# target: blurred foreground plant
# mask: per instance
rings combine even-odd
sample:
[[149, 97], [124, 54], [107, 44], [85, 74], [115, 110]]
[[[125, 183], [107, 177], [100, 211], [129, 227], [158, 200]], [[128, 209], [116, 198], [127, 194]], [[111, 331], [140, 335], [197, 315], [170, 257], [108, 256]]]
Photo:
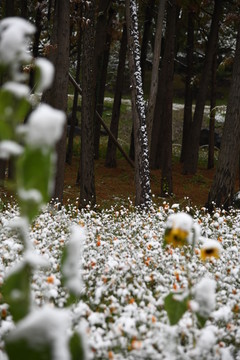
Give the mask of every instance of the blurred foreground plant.
[[[32, 243], [29, 239], [29, 230], [31, 223], [44, 205], [49, 201], [54, 187], [54, 182], [56, 157], [55, 148], [56, 142], [60, 139], [65, 122], [65, 116], [63, 112], [56, 110], [45, 104], [41, 104], [31, 112], [31, 104], [29, 100], [30, 88], [26, 85], [29, 80], [29, 74], [22, 71], [29, 62], [34, 75], [36, 91], [42, 91], [49, 87], [53, 78], [54, 72], [52, 64], [44, 59], [33, 59], [29, 50], [29, 37], [35, 32], [35, 27], [23, 19], [15, 17], [3, 19], [0, 23], [0, 74], [1, 78], [10, 80], [4, 83], [0, 89], [0, 157], [6, 160], [14, 159], [15, 167], [15, 188], [20, 210], [20, 217], [11, 221], [8, 225], [10, 230], [16, 231], [23, 244], [24, 249], [22, 260], [7, 275], [1, 287], [1, 302], [6, 304], [16, 327], [5, 337], [5, 349], [10, 360], [15, 359], [23, 360], [53, 359], [64, 360], [85, 358], [82, 339], [79, 333], [75, 331], [69, 332], [71, 328], [71, 318], [68, 309], [55, 309], [49, 306], [45, 306], [40, 309], [35, 309], [31, 299], [31, 278], [35, 268], [48, 266], [47, 261], [35, 253]], [[81, 253], [75, 251], [81, 247], [80, 241], [84, 240], [85, 235], [81, 229], [75, 228], [72, 233], [68, 246], [65, 250], [62, 262], [63, 274], [63, 283], [69, 289], [71, 301], [77, 298], [82, 290], [81, 276], [79, 276], [79, 258], [75, 257]]]

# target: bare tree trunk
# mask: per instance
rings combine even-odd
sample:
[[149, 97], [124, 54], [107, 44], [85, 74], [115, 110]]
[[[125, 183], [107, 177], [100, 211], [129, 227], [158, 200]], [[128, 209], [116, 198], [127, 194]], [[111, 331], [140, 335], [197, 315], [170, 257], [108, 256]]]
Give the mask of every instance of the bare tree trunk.
[[[70, 123], [70, 127], [68, 139], [67, 150], [66, 157], [66, 161], [70, 166], [72, 162], [73, 150], [73, 146], [74, 134], [76, 123], [77, 115], [78, 95], [78, 91], [75, 87], [74, 92], [73, 106]], [[78, 37], [77, 48], [76, 71], [75, 78], [77, 83], [79, 83], [80, 71], [80, 64], [81, 52], [82, 38], [82, 34], [80, 26], [78, 26]], [[80, 9], [79, 14], [81, 18], [82, 16], [82, 9], [80, 4]]]
[[188, 24], [187, 41], [186, 58], [187, 66], [186, 70], [185, 87], [185, 93], [184, 116], [183, 125], [182, 142], [182, 146], [181, 151], [180, 162], [184, 162], [186, 157], [187, 149], [187, 145], [189, 140], [191, 123], [192, 123], [192, 87], [191, 83], [193, 74], [193, 62], [194, 40], [194, 28], [193, 13], [190, 8], [188, 11]]
[[217, 53], [215, 52], [212, 67], [211, 86], [210, 113], [209, 134], [209, 138], [208, 159], [208, 164], [207, 168], [210, 169], [214, 167], [214, 148], [215, 144], [214, 143], [215, 123], [215, 116], [216, 110], [215, 112], [216, 102], [216, 81], [217, 61]]
[[238, 31], [237, 43], [233, 68], [232, 82], [230, 90], [224, 127], [216, 174], [211, 189], [209, 193], [207, 206], [211, 211], [214, 207], [213, 202], [218, 207], [222, 206], [227, 209], [228, 207], [232, 205], [235, 184], [238, 167], [238, 163], [240, 146], [240, 123], [239, 119], [240, 113], [240, 25]]
[[168, 5], [167, 20], [167, 29], [166, 40], [167, 42], [164, 56], [164, 60], [163, 69], [165, 69], [165, 75], [164, 92], [162, 112], [162, 123], [161, 131], [163, 135], [162, 137], [161, 152], [161, 196], [167, 196], [171, 195], [173, 191], [172, 174], [172, 114], [173, 92], [173, 81], [174, 67], [175, 49], [176, 27], [179, 12], [177, 7], [176, 0], [172, 0], [170, 5]]
[[197, 170], [199, 150], [199, 146], [200, 134], [202, 124], [204, 109], [206, 101], [207, 93], [211, 71], [213, 58], [217, 44], [218, 34], [219, 25], [222, 11], [223, 4], [223, 0], [215, 0], [214, 13], [213, 12], [211, 27], [207, 45], [205, 61], [203, 70], [200, 82], [198, 94], [196, 102], [196, 106], [193, 120], [192, 125], [190, 131], [190, 135], [188, 145], [188, 150], [186, 154], [186, 159], [185, 159], [183, 172], [186, 174], [195, 174]]
[[95, 106], [95, 91], [96, 83], [94, 55], [95, 33], [95, 25], [94, 21], [96, 2], [92, 0], [90, 6], [84, 6], [83, 13], [84, 18], [88, 19], [88, 23], [83, 32], [83, 46], [82, 69], [82, 105], [81, 128], [81, 148], [80, 171], [80, 200], [79, 207], [82, 208], [89, 204], [92, 206], [96, 204], [95, 184], [94, 169], [94, 130], [95, 122], [94, 124]]
[[[112, 117], [110, 126], [110, 130], [117, 140], [118, 137], [118, 127], [119, 123], [120, 111], [122, 92], [124, 77], [124, 73], [126, 57], [127, 47], [127, 29], [124, 24], [123, 30], [120, 49], [119, 58], [115, 91], [114, 100], [112, 112]], [[116, 146], [109, 136], [106, 156], [105, 167], [116, 167]]]
[[159, 68], [161, 48], [162, 32], [163, 23], [165, 8], [166, 0], [159, 0], [158, 15], [156, 31], [155, 37], [154, 48], [152, 67], [151, 81], [150, 88], [148, 105], [147, 110], [147, 129], [148, 135], [149, 151], [151, 146], [151, 140], [153, 120], [157, 95], [158, 84], [159, 74]]
[[5, 175], [7, 163], [6, 164], [6, 160], [0, 159], [0, 186], [4, 186]]
[[[43, 100], [55, 108], [67, 112], [68, 79], [69, 59], [69, 28], [70, 10], [69, 1], [55, 0], [54, 22], [53, 35], [51, 40], [52, 50], [50, 55], [50, 59], [53, 63], [55, 67], [55, 78], [52, 86], [43, 96]], [[63, 198], [64, 180], [64, 175], [66, 152], [66, 125], [62, 137], [58, 143], [56, 148], [57, 150], [57, 168], [55, 180], [55, 184], [54, 199], [62, 202]]]
[[[176, 17], [177, 17], [175, 0], [167, 4], [167, 20], [165, 40], [165, 45], [161, 69], [158, 84], [158, 89], [153, 122], [150, 156], [150, 165], [152, 169], [160, 168], [162, 167], [166, 151], [170, 152], [169, 145], [170, 147], [172, 142], [171, 131], [171, 126], [170, 122], [172, 121], [172, 92], [173, 70], [175, 50], [175, 45]], [[168, 149], [164, 149], [167, 144]]]
[[5, 0], [5, 17], [8, 17], [15, 16], [15, 1], [13, 0]]
[[[109, 8], [111, 0], [100, 0], [97, 10], [98, 14], [96, 26], [95, 52], [95, 56], [96, 86], [96, 111], [102, 116], [103, 100], [102, 93], [104, 93], [107, 71], [104, 61], [106, 59], [104, 56], [105, 49], [107, 42], [107, 30], [109, 26], [108, 20], [109, 12]], [[94, 149], [95, 159], [99, 159], [99, 154], [100, 134], [101, 126], [95, 115], [95, 120]], [[111, 19], [112, 14], [110, 12], [110, 23]]]
[[28, 19], [28, 11], [27, 0], [21, 0], [21, 8], [20, 13], [21, 17], [26, 18], [24, 19]]
[[151, 29], [152, 25], [152, 21], [154, 13], [154, 8], [155, 0], [148, 0], [147, 3], [145, 12], [144, 27], [142, 39], [141, 50], [141, 57], [140, 61], [141, 63], [142, 79], [143, 85], [144, 83], [144, 79], [146, 63], [147, 51], [148, 46], [149, 38], [152, 32]]
[[143, 96], [141, 71], [140, 60], [140, 51], [136, 1], [134, 0], [126, 0], [126, 18], [128, 39], [129, 51], [129, 61], [131, 81], [132, 91], [132, 109], [134, 125], [135, 160], [135, 184], [136, 192], [135, 205], [147, 210], [151, 204], [150, 172], [149, 169], [148, 142], [146, 125], [145, 110], [145, 105]]

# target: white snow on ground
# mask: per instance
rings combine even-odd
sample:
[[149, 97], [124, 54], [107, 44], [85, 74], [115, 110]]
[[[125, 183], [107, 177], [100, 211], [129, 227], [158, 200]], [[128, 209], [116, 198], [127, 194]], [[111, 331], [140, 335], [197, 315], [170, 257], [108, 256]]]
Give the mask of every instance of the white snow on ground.
[[[84, 331], [89, 348], [89, 357], [93, 359], [174, 359], [202, 359], [213, 360], [240, 359], [240, 318], [239, 314], [240, 282], [240, 211], [223, 212], [218, 210], [211, 216], [203, 209], [180, 209], [194, 214], [193, 221], [201, 226], [202, 234], [221, 243], [223, 250], [219, 260], [213, 258], [205, 262], [201, 261], [199, 248], [195, 248], [193, 255], [186, 257], [180, 248], [163, 248], [163, 235], [168, 215], [179, 210], [174, 204], [174, 208], [154, 206], [149, 214], [140, 213], [129, 208], [119, 206], [105, 211], [94, 210], [79, 211], [73, 206], [59, 210], [49, 207], [38, 217], [30, 230], [30, 241], [35, 249], [36, 254], [41, 255], [48, 263], [50, 267], [34, 272], [32, 286], [33, 305], [36, 309], [50, 305], [54, 308], [63, 308], [67, 299], [67, 290], [61, 285], [60, 260], [64, 245], [69, 242], [71, 225], [79, 225], [87, 230], [83, 242], [79, 241], [81, 247], [79, 263], [82, 263], [81, 275], [83, 283], [82, 291], [78, 301], [70, 307], [72, 324], [68, 324], [69, 328], [81, 327]], [[177, 325], [170, 326], [166, 312], [163, 307], [164, 298], [170, 291], [184, 289], [188, 287], [187, 272], [190, 274], [192, 285], [199, 290], [199, 300], [210, 316], [203, 329], [198, 329], [192, 313], [188, 310]], [[0, 216], [0, 281], [2, 282], [6, 274], [19, 263], [22, 256], [23, 247], [20, 240], [9, 226], [9, 222], [19, 215], [16, 206], [6, 205]], [[14, 326], [6, 304], [0, 304], [0, 312], [7, 315], [2, 317], [0, 325], [0, 339]], [[4, 343], [1, 339], [0, 349]]]

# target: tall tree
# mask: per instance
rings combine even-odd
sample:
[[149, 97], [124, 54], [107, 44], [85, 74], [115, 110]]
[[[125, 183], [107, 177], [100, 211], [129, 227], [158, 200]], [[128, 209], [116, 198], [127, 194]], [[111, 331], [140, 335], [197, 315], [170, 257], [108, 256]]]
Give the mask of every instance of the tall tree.
[[[176, 1], [167, 2], [167, 20], [165, 38], [165, 44], [163, 57], [159, 80], [158, 83], [158, 89], [153, 122], [150, 156], [150, 162], [151, 168], [159, 168], [162, 166], [164, 157], [167, 152], [170, 156], [170, 149], [172, 141], [172, 108], [173, 86], [173, 74], [174, 66], [176, 21], [178, 14], [176, 6]], [[165, 145], [168, 148], [164, 149]]]
[[240, 146], [240, 24], [239, 22], [236, 49], [232, 78], [232, 82], [230, 90], [225, 121], [224, 125], [220, 151], [215, 178], [209, 193], [207, 206], [211, 211], [215, 203], [217, 207], [223, 206], [227, 208], [232, 205], [237, 171]]
[[143, 30], [142, 40], [141, 49], [141, 60], [140, 58], [141, 65], [142, 77], [142, 81], [144, 84], [145, 72], [146, 62], [148, 46], [150, 36], [152, 33], [152, 23], [154, 12], [154, 10], [155, 0], [147, 0], [145, 11], [144, 25]]
[[159, 74], [159, 68], [161, 48], [162, 38], [162, 31], [164, 16], [166, 0], [159, 0], [158, 13], [158, 17], [157, 21], [155, 39], [154, 44], [154, 48], [152, 66], [151, 80], [150, 87], [149, 97], [147, 109], [147, 124], [148, 134], [149, 150], [151, 146], [151, 139], [153, 119], [155, 109], [157, 94]]
[[140, 50], [139, 37], [136, 0], [126, 0], [126, 19], [128, 39], [129, 55], [129, 64], [131, 80], [132, 94], [132, 111], [134, 127], [135, 158], [135, 188], [136, 190], [135, 205], [147, 209], [151, 204], [150, 172], [149, 169], [148, 143], [145, 112], [145, 105], [143, 95], [141, 70], [140, 61]]
[[[104, 94], [107, 72], [107, 68], [109, 52], [110, 44], [109, 34], [111, 34], [110, 29], [112, 20], [113, 12], [110, 6], [112, 0], [99, 0], [97, 8], [97, 21], [96, 25], [95, 46], [95, 60], [96, 82], [96, 109], [99, 114], [102, 115], [103, 108]], [[100, 135], [101, 125], [96, 116], [95, 117], [95, 124], [94, 147], [95, 159], [99, 159], [99, 151]]]
[[193, 65], [194, 43], [194, 12], [191, 6], [192, 5], [188, 5], [187, 12], [187, 35], [186, 58], [186, 65], [185, 88], [185, 92], [184, 111], [183, 128], [182, 143], [180, 161], [184, 162], [188, 150], [187, 147], [188, 141], [190, 134], [190, 129], [192, 121], [192, 83], [191, 85], [193, 74]]
[[96, 84], [95, 67], [94, 56], [95, 34], [95, 24], [94, 20], [96, 7], [96, 1], [92, 0], [90, 4], [86, 2], [83, 6], [83, 18], [87, 19], [82, 33], [83, 41], [82, 72], [82, 102], [81, 125], [81, 148], [80, 171], [80, 200], [79, 207], [82, 208], [89, 204], [94, 205], [96, 201], [94, 169], [94, 129], [95, 121], [94, 123], [95, 107], [95, 90]]
[[214, 151], [215, 143], [214, 145], [215, 125], [215, 116], [216, 108], [215, 110], [216, 104], [216, 82], [217, 62], [217, 53], [215, 52], [213, 60], [212, 69], [211, 81], [210, 94], [210, 114], [209, 133], [209, 137], [208, 158], [208, 163], [207, 168], [210, 169], [214, 167]]
[[199, 146], [200, 134], [202, 123], [205, 104], [206, 103], [207, 93], [211, 72], [213, 60], [214, 55], [217, 44], [218, 32], [222, 11], [223, 4], [223, 0], [215, 0], [210, 32], [207, 45], [204, 65], [200, 81], [193, 120], [190, 130], [190, 134], [188, 143], [187, 148], [186, 157], [184, 163], [184, 173], [195, 174], [197, 170], [199, 150]]
[[[53, 63], [55, 67], [55, 75], [52, 87], [43, 95], [43, 101], [47, 102], [53, 107], [60, 110], [67, 111], [68, 89], [68, 80], [69, 58], [69, 33], [70, 5], [69, 1], [55, 0], [53, 32], [51, 39], [51, 51], [49, 55], [49, 58]], [[64, 180], [64, 175], [66, 151], [66, 125], [62, 137], [57, 145], [57, 154], [58, 158], [57, 163], [57, 168], [55, 180], [55, 184], [54, 199], [62, 202], [63, 198]]]
[[[110, 127], [111, 131], [117, 140], [118, 137], [118, 131], [120, 112], [121, 101], [122, 93], [124, 78], [124, 73], [126, 57], [127, 49], [127, 29], [125, 24], [124, 24], [122, 33], [121, 46], [120, 45], [119, 60], [116, 82], [113, 105], [111, 122]], [[106, 158], [105, 165], [107, 167], [116, 167], [116, 144], [112, 141], [110, 136], [109, 136], [107, 148]]]

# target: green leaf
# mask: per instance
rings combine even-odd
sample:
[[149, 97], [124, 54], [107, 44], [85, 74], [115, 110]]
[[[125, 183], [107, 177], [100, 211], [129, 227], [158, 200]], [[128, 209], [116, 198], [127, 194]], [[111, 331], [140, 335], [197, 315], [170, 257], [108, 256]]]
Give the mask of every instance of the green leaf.
[[71, 355], [71, 360], [84, 360], [85, 358], [84, 347], [83, 349], [82, 339], [79, 334], [75, 332], [70, 339], [69, 344]]
[[31, 269], [28, 264], [25, 264], [10, 274], [6, 279], [2, 287], [2, 291], [3, 299], [9, 306], [10, 311], [12, 315], [14, 321], [16, 322], [20, 320], [26, 316], [29, 312], [30, 306], [30, 291]]
[[208, 319], [202, 316], [198, 313], [196, 313], [197, 319], [197, 323], [200, 328], [203, 328], [204, 327], [207, 320]]
[[6, 351], [8, 355], [9, 360], [17, 360], [15, 359], [22, 360], [51, 360], [52, 358], [51, 353], [51, 349], [50, 345], [46, 344], [44, 347], [41, 343], [41, 347], [33, 346], [33, 344], [29, 344], [26, 340], [22, 339], [18, 339], [12, 340], [10, 334], [10, 340], [6, 339]]
[[183, 294], [181, 293], [169, 293], [169, 295], [165, 297], [164, 301], [164, 305], [165, 309], [167, 312], [169, 320], [171, 325], [174, 325], [178, 323], [178, 322], [187, 310], [187, 305], [189, 297], [190, 296], [187, 296], [181, 300], [181, 301], [176, 298], [176, 296], [180, 296]]
[[[26, 98], [20, 98], [18, 97], [13, 93], [9, 91], [2, 89], [0, 89], [0, 120], [1, 124], [2, 122], [8, 125], [12, 130], [12, 133], [16, 125], [23, 122], [31, 108], [31, 106], [29, 102]], [[2, 134], [1, 132], [1, 139], [7, 139], [7, 137], [4, 137], [4, 133]]]
[[31, 222], [38, 213], [41, 205], [49, 201], [50, 194], [49, 190], [50, 186], [49, 185], [53, 178], [53, 173], [52, 154], [50, 150], [33, 149], [29, 147], [26, 147], [24, 152], [17, 160], [16, 172], [17, 184], [18, 189], [26, 191], [31, 190], [36, 190], [40, 193], [41, 197], [40, 201], [38, 201], [34, 198], [21, 196], [19, 198], [19, 203], [21, 211], [21, 214], [27, 216]]

